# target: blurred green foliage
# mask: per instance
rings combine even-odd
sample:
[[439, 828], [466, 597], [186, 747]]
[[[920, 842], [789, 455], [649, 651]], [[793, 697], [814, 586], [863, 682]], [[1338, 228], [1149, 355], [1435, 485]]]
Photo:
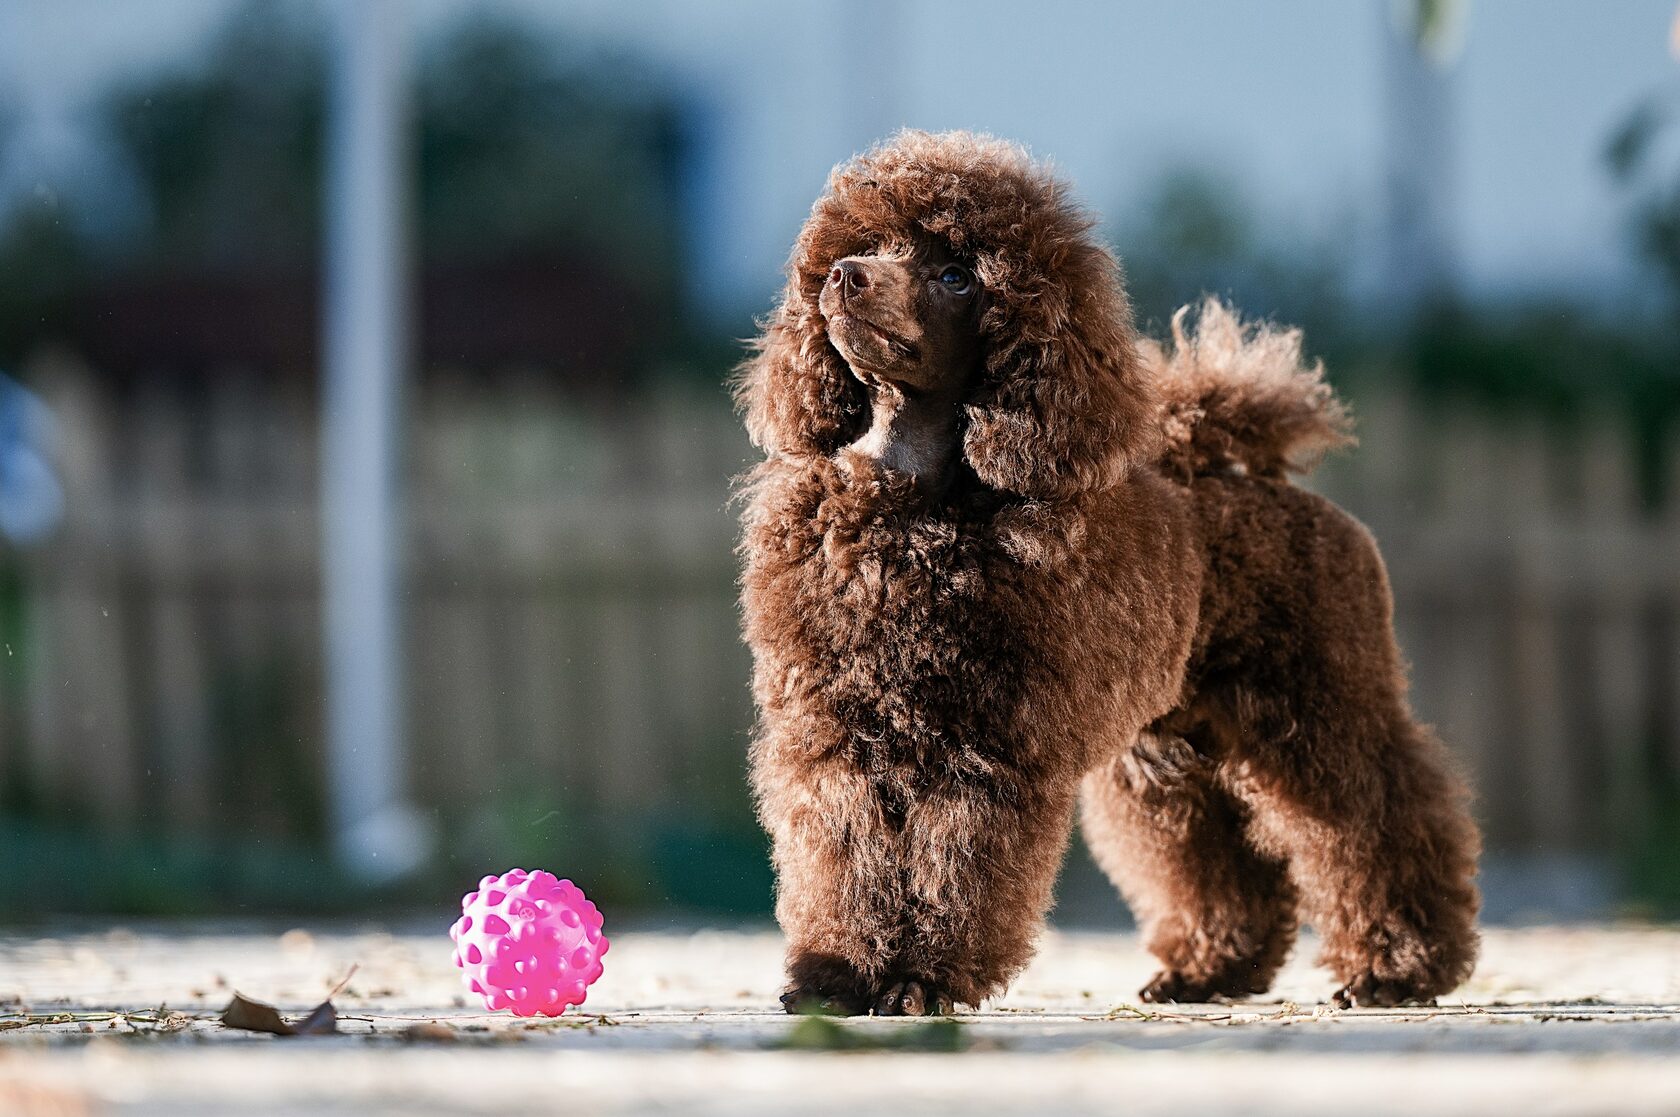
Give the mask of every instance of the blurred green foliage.
[[886, 1030], [856, 1028], [817, 1011], [802, 1014], [775, 1046], [785, 1050], [810, 1051], [903, 1051], [950, 1054], [969, 1050], [971, 1039], [956, 1019], [947, 1017], [910, 1023], [903, 1027]]
[[14, 212], [10, 221], [0, 220], [0, 367], [14, 368], [40, 343], [69, 336], [73, 301], [95, 267], [93, 255], [57, 205], [49, 199], [39, 199]]
[[323, 38], [317, 25], [301, 6], [250, 4], [223, 28], [201, 65], [152, 75], [110, 91], [96, 109], [99, 124], [136, 177], [143, 208], [130, 235], [116, 247], [117, 262], [136, 271], [162, 271], [193, 266], [212, 269], [295, 267], [314, 258], [322, 207], [321, 175], [325, 105]]
[[[29, 649], [25, 620], [23, 576], [17, 565], [4, 552], [0, 552], [0, 731], [11, 741], [21, 740], [23, 736], [15, 722], [24, 708], [26, 681], [22, 666], [28, 660], [19, 656]], [[0, 751], [0, 814], [30, 810], [33, 806], [22, 750], [14, 747]]]
[[[0, 364], [15, 365], [41, 342], [71, 340], [78, 303], [106, 283], [171, 275], [309, 276], [317, 270], [323, 216], [324, 118], [328, 73], [324, 28], [314, 7], [252, 2], [237, 10], [199, 62], [126, 82], [99, 100], [92, 124], [116, 152], [115, 165], [132, 176], [136, 211], [95, 228], [74, 198], [43, 193], [0, 222]], [[651, 303], [658, 323], [680, 322], [678, 197], [684, 150], [680, 102], [629, 58], [586, 55], [516, 22], [474, 15], [450, 27], [421, 50], [415, 90], [418, 250], [423, 267], [535, 259], [602, 272]]]
[[1623, 851], [1619, 865], [1625, 896], [1623, 905], [1628, 914], [1646, 918], [1680, 918], [1680, 788], [1671, 777], [1657, 785], [1666, 789], [1655, 797], [1655, 809], [1646, 825], [1633, 835]]
[[[121, 835], [60, 814], [50, 818], [0, 813], [0, 924], [22, 923], [71, 914], [233, 917], [249, 913], [283, 911], [304, 914], [354, 911], [367, 904], [367, 894], [336, 875], [320, 848], [296, 841], [211, 841], [180, 837], [162, 837], [141, 827]], [[40, 890], [42, 880], [71, 882], [45, 898]]]
[[1278, 217], [1259, 214], [1233, 180], [1210, 172], [1182, 169], [1168, 174], [1116, 236], [1140, 321], [1153, 332], [1162, 333], [1176, 308], [1210, 293], [1228, 299], [1246, 314], [1302, 326], [1309, 352], [1326, 360], [1330, 378], [1345, 392], [1401, 391], [1423, 400], [1479, 408], [1496, 417], [1538, 413], [1557, 427], [1619, 414], [1648, 508], [1659, 508], [1668, 497], [1663, 487], [1674, 471], [1668, 458], [1680, 424], [1680, 173], [1649, 188], [1630, 215], [1639, 248], [1672, 288], [1670, 321], [1636, 311], [1612, 316], [1595, 308], [1558, 299], [1495, 305], [1458, 299], [1440, 302], [1405, 320], [1354, 302], [1352, 263], [1334, 239], [1320, 239]]
[[475, 18], [446, 35], [423, 57], [418, 88], [421, 241], [427, 253], [454, 259], [518, 249], [587, 245], [596, 255], [625, 269], [621, 278], [643, 285], [669, 281], [676, 264], [680, 203], [676, 196], [684, 145], [678, 107], [666, 92], [650, 84], [633, 59], [606, 57], [557, 63], [556, 43], [517, 24]]
[[1609, 139], [1603, 156], [1610, 173], [1628, 196], [1630, 205], [1629, 226], [1635, 247], [1664, 283], [1672, 325], [1680, 330], [1680, 97], [1653, 97], [1636, 105]]
[[[1661, 323], [1648, 323], [1643, 330], [1605, 321], [1601, 316], [1564, 304], [1532, 304], [1494, 313], [1453, 304], [1433, 308], [1414, 325], [1383, 367], [1403, 369], [1411, 387], [1422, 397], [1478, 406], [1498, 416], [1536, 412], [1561, 430], [1612, 416], [1625, 429], [1643, 506], [1654, 512], [1677, 494], [1668, 493], [1676, 435], [1680, 430], [1680, 344]], [[1357, 391], [1362, 366], [1355, 362], [1352, 379]]]
[[1448, 60], [1460, 47], [1468, 0], [1406, 0], [1391, 5], [1392, 15], [1419, 52], [1438, 63]]
[[1301, 229], [1260, 218], [1240, 184], [1230, 176], [1205, 169], [1182, 167], [1167, 172], [1114, 234], [1138, 320], [1152, 333], [1163, 334], [1175, 310], [1208, 294], [1230, 299], [1245, 315], [1291, 322], [1304, 328], [1315, 352], [1340, 356], [1351, 349], [1354, 317], [1348, 295], [1347, 264], [1328, 239], [1316, 239]]
[[758, 825], [747, 787], [745, 751], [740, 740], [687, 740], [661, 760], [673, 770], [672, 786], [682, 788], [679, 796], [626, 809], [609, 803], [584, 784], [553, 784], [532, 773], [509, 769], [502, 774], [507, 790], [488, 802], [439, 815], [440, 860], [451, 880], [465, 876], [475, 880], [492, 866], [544, 866], [565, 874], [567, 866], [587, 866], [588, 878], [576, 881], [602, 902], [629, 909], [762, 915], [770, 910], [773, 884], [766, 836]]

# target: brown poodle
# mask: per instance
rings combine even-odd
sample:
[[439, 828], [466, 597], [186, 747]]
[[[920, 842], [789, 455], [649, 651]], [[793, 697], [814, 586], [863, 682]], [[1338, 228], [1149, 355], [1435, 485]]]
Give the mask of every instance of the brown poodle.
[[1320, 932], [1342, 1006], [1428, 1001], [1463, 982], [1477, 958], [1476, 832], [1440, 742], [1409, 713], [1384, 568], [1370, 534], [1348, 515], [1285, 477], [1348, 438], [1348, 421], [1315, 368], [1302, 366], [1298, 332], [1243, 326], [1219, 303], [1205, 305], [1193, 334], [1180, 313], [1168, 348], [1138, 338], [1116, 264], [1063, 184], [1013, 146], [973, 135], [906, 133], [837, 170], [795, 245], [786, 293], [737, 384], [749, 430], [768, 455], [746, 484], [743, 602], [760, 716], [752, 749], [753, 783], [779, 874], [777, 915], [789, 939], [787, 1006], [886, 1014], [941, 1013], [1000, 992], [1031, 956], [1080, 800], [1093, 853], [1136, 912], [1162, 968], [1141, 991], [1147, 1001], [1195, 1001], [1265, 992], [1305, 918]]

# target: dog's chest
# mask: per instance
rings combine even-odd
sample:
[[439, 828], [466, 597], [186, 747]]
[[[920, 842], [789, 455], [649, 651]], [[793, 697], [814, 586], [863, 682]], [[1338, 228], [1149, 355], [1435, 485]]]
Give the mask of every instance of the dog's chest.
[[842, 730], [836, 743], [870, 768], [939, 768], [981, 763], [987, 752], [1004, 746], [997, 733], [1038, 655], [1027, 628], [1007, 605], [1008, 590], [1022, 572], [983, 537], [946, 523], [924, 522], [872, 529], [856, 537], [816, 536], [798, 568], [787, 572], [797, 585], [794, 635], [809, 697]]
[[876, 487], [855, 484], [821, 462], [807, 469], [782, 461], [762, 471], [745, 521], [743, 585], [745, 632], [755, 658], [754, 690], [761, 712], [780, 742], [809, 755], [832, 755], [911, 786], [942, 778], [991, 772], [1043, 751], [1047, 738], [1079, 733], [1084, 699], [1050, 701], [1058, 716], [1046, 718], [1046, 697], [1059, 694], [1106, 628], [1086, 608], [1092, 563], [1084, 515], [1080, 507], [1021, 501], [1006, 494], [980, 493], [947, 514], [917, 514]]

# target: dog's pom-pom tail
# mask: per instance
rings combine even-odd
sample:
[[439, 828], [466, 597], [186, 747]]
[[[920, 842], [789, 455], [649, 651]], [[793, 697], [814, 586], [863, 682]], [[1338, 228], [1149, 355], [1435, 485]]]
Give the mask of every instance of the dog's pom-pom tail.
[[1173, 316], [1170, 344], [1144, 341], [1141, 352], [1155, 374], [1164, 403], [1168, 446], [1161, 463], [1169, 474], [1186, 478], [1240, 468], [1252, 475], [1270, 477], [1309, 472], [1328, 451], [1354, 443], [1351, 416], [1323, 378], [1323, 364], [1303, 360], [1301, 330], [1242, 321], [1232, 308], [1210, 297], [1197, 308], [1183, 307]]

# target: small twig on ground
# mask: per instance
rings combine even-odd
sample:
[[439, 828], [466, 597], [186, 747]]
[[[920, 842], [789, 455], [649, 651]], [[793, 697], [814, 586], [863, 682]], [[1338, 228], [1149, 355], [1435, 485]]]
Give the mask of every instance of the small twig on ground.
[[326, 1000], [330, 1001], [344, 990], [359, 968], [359, 962], [353, 962], [342, 979], [328, 991]]

